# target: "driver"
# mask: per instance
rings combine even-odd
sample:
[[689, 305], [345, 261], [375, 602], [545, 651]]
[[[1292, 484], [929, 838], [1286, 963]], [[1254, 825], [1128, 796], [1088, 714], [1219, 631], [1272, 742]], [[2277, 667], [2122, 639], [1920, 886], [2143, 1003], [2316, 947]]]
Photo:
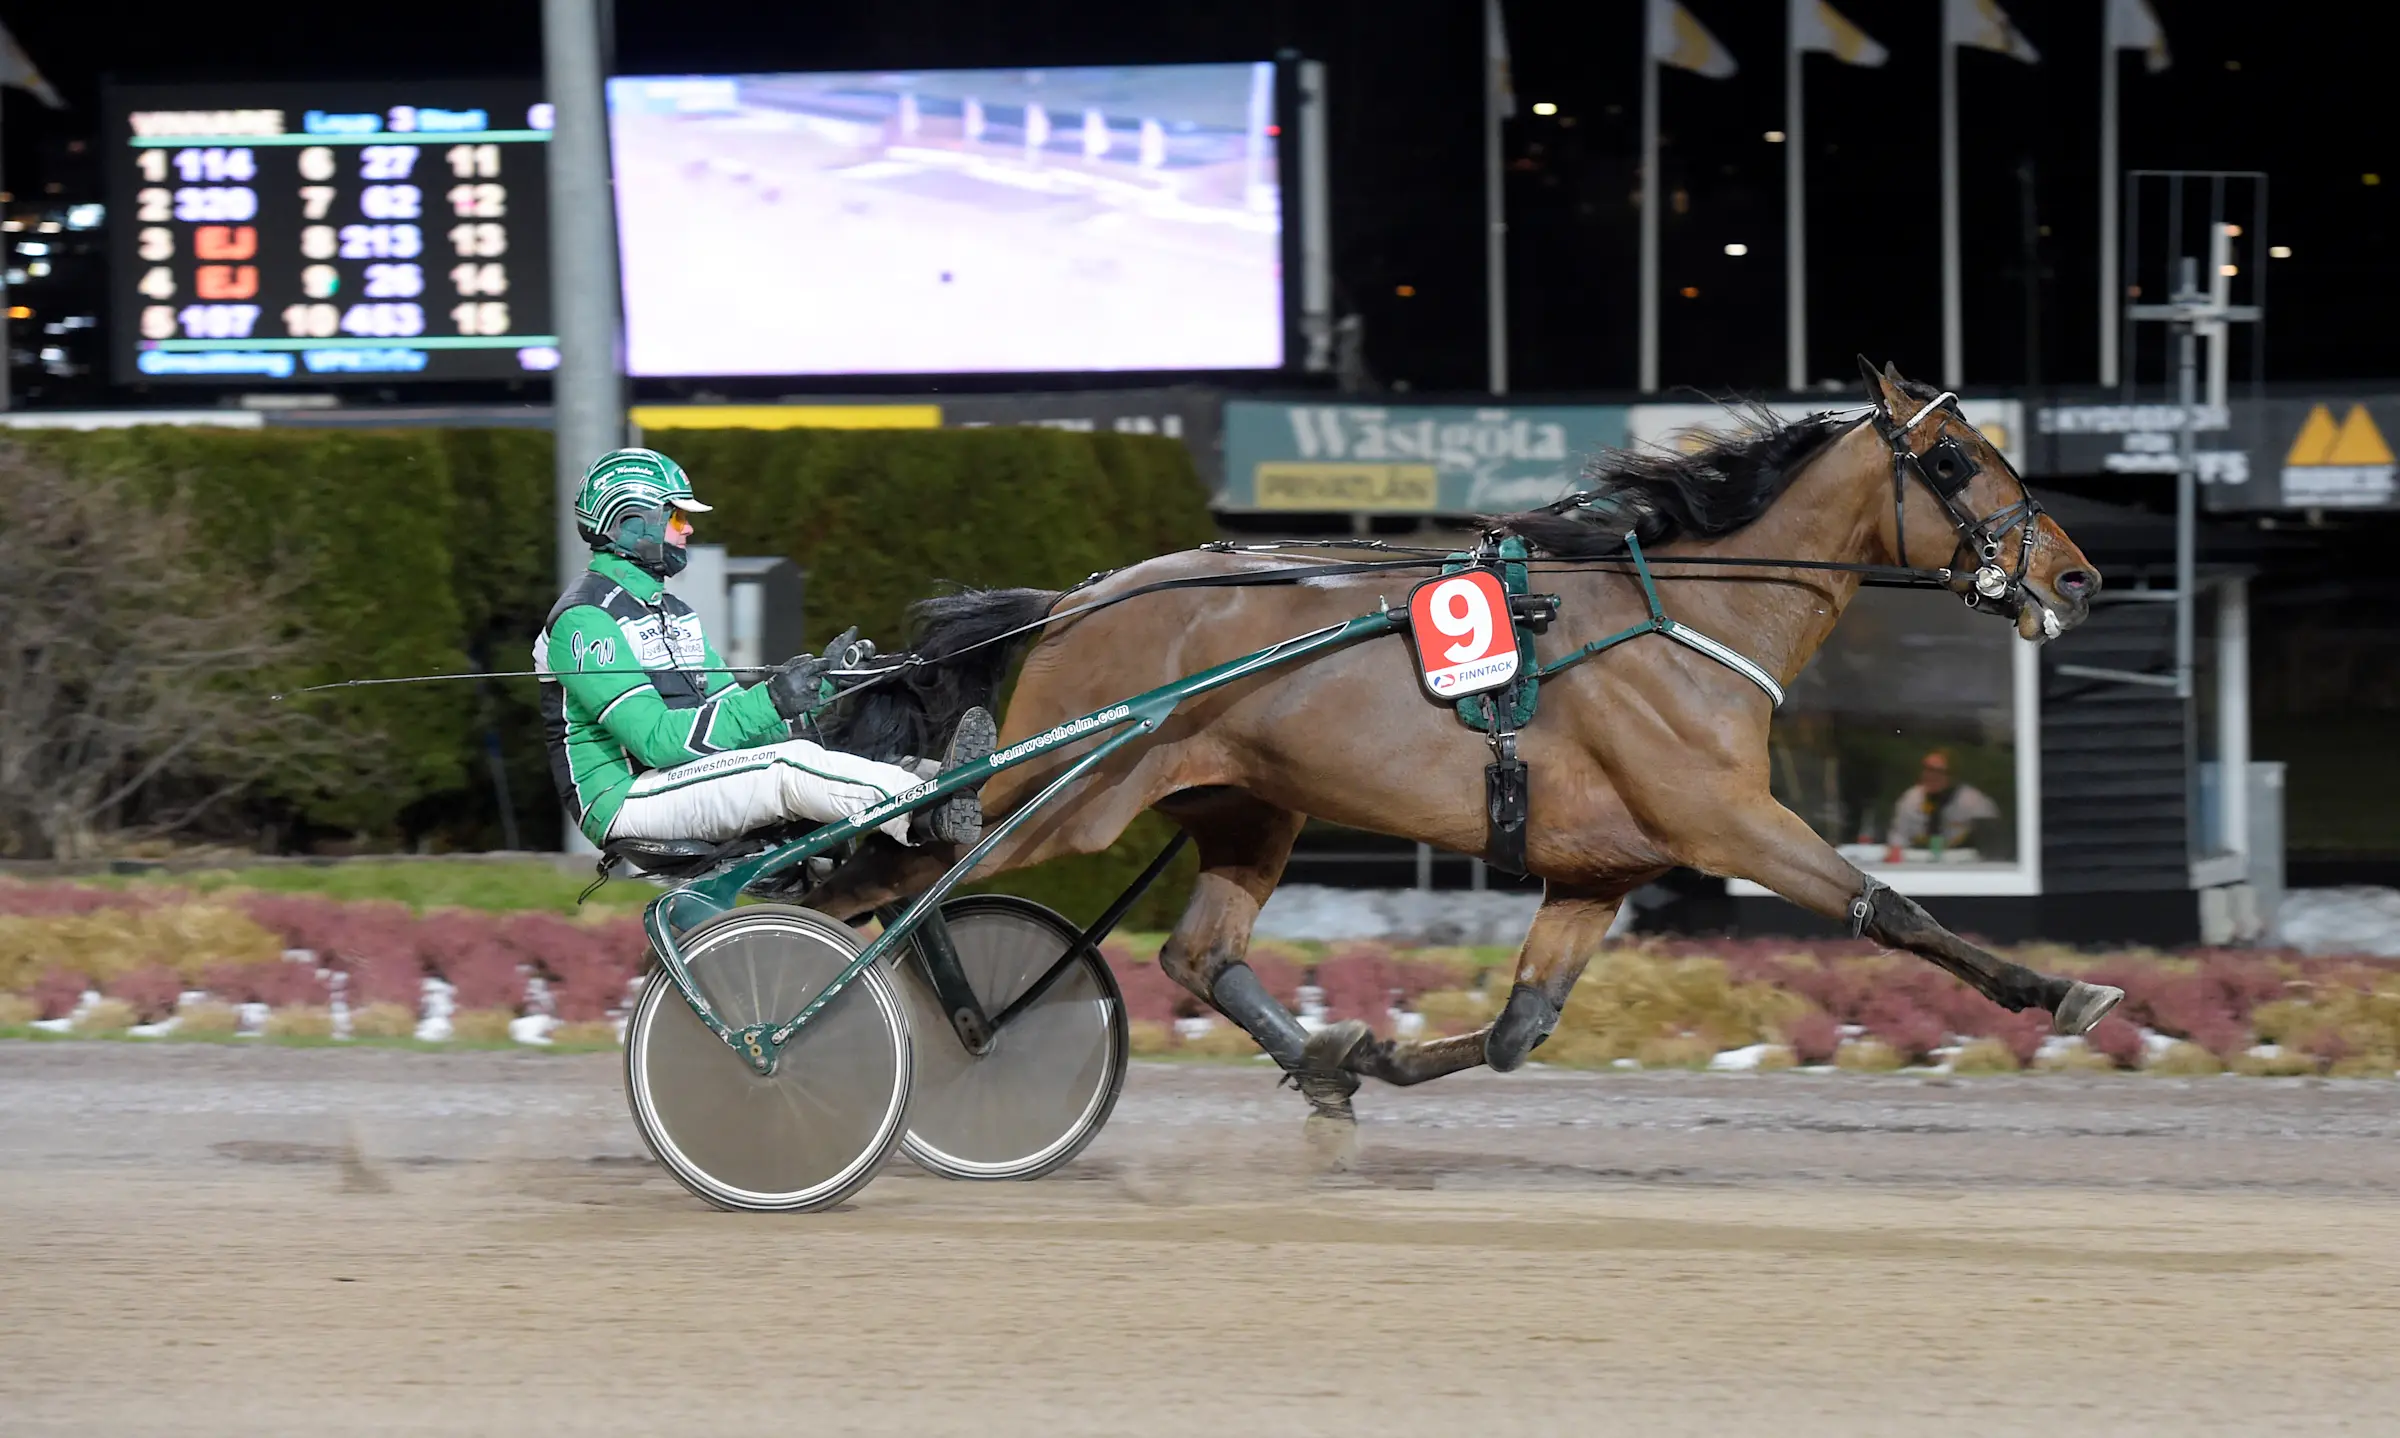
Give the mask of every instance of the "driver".
[[[823, 657], [796, 657], [753, 686], [739, 686], [703, 633], [699, 617], [662, 583], [685, 567], [691, 514], [706, 513], [677, 462], [649, 449], [618, 449], [589, 468], [574, 506], [578, 531], [595, 551], [588, 571], [558, 600], [534, 646], [534, 668], [543, 674], [542, 707], [553, 777], [571, 816], [595, 846], [623, 838], [723, 840], [788, 820], [837, 821], [880, 804], [939, 772], [928, 760], [903, 767], [833, 751], [798, 735], [830, 696], [829, 675], [856, 629], [836, 640]], [[882, 825], [880, 831], [903, 843], [972, 844], [981, 833], [980, 800], [972, 789]], [[987, 710], [972, 707], [961, 719], [940, 769], [974, 761], [992, 752], [997, 728]]]

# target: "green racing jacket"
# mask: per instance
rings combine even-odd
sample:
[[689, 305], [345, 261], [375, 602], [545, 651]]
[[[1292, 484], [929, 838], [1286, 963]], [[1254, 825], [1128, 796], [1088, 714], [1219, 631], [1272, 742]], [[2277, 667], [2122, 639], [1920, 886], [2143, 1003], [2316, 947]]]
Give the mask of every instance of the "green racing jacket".
[[602, 843], [635, 778], [647, 770], [677, 765], [731, 750], [780, 742], [793, 736], [762, 685], [739, 686], [707, 639], [697, 615], [658, 580], [620, 556], [600, 552], [577, 583], [562, 596], [534, 644], [534, 669], [543, 672], [542, 711], [554, 779], [573, 819], [594, 844]]

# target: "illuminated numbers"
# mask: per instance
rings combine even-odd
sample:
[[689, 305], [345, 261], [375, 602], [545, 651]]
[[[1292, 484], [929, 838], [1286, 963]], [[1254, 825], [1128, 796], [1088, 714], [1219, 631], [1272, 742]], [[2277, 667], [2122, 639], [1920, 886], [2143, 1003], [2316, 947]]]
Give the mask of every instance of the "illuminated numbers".
[[201, 183], [247, 182], [256, 179], [255, 152], [248, 148], [179, 149], [173, 157], [178, 177], [188, 184]]
[[150, 227], [139, 230], [137, 238], [137, 253], [140, 259], [151, 262], [163, 261], [172, 258], [175, 252], [173, 231], [163, 227]]
[[282, 319], [288, 333], [296, 337], [323, 338], [339, 333], [341, 316], [337, 307], [330, 304], [291, 304], [282, 311]]
[[324, 299], [332, 297], [338, 291], [340, 282], [339, 273], [335, 266], [320, 264], [304, 267], [301, 276], [303, 291], [310, 299]]
[[209, 225], [196, 229], [193, 238], [193, 250], [196, 257], [204, 260], [242, 261], [252, 259], [257, 251], [257, 230], [249, 225], [237, 226]]
[[329, 212], [337, 193], [334, 187], [329, 185], [309, 185], [300, 188], [299, 193], [303, 203], [303, 218], [310, 220], [324, 219]]
[[509, 309], [507, 303], [490, 301], [467, 301], [454, 306], [450, 314], [462, 335], [499, 335], [508, 333], [510, 325]]
[[185, 336], [195, 338], [249, 338], [261, 308], [253, 304], [192, 304], [184, 307], [175, 315]]
[[463, 218], [497, 219], [506, 215], [506, 190], [504, 186], [488, 183], [454, 185], [447, 193], [447, 198], [455, 214]]
[[386, 128], [393, 133], [410, 133], [416, 130], [416, 108], [411, 106], [394, 106], [387, 111]]
[[446, 158], [453, 176], [460, 179], [495, 179], [501, 172], [500, 148], [497, 144], [463, 145], [451, 146], [446, 152]]
[[173, 218], [173, 193], [163, 188], [143, 188], [137, 194], [138, 219], [146, 223], [164, 222]]
[[172, 298], [176, 290], [176, 283], [171, 269], [165, 266], [155, 266], [147, 270], [137, 287], [138, 292], [148, 299], [163, 300]]
[[136, 164], [143, 180], [152, 184], [159, 184], [167, 179], [168, 159], [163, 151], [150, 149], [139, 154]]
[[420, 152], [416, 146], [366, 146], [361, 151], [360, 176], [365, 179], [387, 181], [408, 179]]
[[423, 273], [420, 266], [412, 263], [369, 264], [365, 269], [364, 294], [370, 298], [400, 299], [417, 297], [424, 290]]
[[377, 220], [402, 220], [418, 218], [421, 213], [422, 193], [416, 185], [370, 185], [362, 191], [360, 199], [361, 213], [367, 218]]
[[154, 304], [145, 307], [142, 313], [141, 329], [145, 338], [159, 340], [175, 337], [178, 329], [176, 313], [172, 305]]
[[241, 300], [255, 297], [258, 290], [258, 270], [256, 266], [213, 264], [198, 267], [194, 276], [195, 294], [203, 300]]
[[478, 264], [468, 261], [454, 266], [449, 273], [454, 287], [461, 296], [493, 295], [506, 294], [508, 287], [505, 267], [497, 263]]
[[468, 223], [454, 226], [448, 233], [456, 255], [463, 257], [493, 258], [507, 253], [506, 229], [501, 225]]
[[319, 260], [333, 258], [337, 250], [336, 232], [332, 226], [317, 225], [304, 228], [301, 238], [301, 251], [307, 258]]
[[174, 191], [174, 218], [186, 221], [246, 221], [254, 218], [257, 212], [257, 192], [246, 186], [186, 187]]
[[382, 337], [406, 337], [421, 334], [424, 328], [422, 307], [412, 303], [363, 303], [350, 306], [342, 315], [339, 328], [344, 333], [357, 336]]
[[340, 256], [349, 259], [412, 259], [419, 255], [422, 249], [421, 232], [417, 226], [405, 224], [375, 225], [343, 225], [340, 230]]
[[301, 150], [298, 159], [298, 169], [302, 178], [316, 183], [333, 179], [337, 171], [337, 166], [333, 151], [329, 147], [312, 146]]

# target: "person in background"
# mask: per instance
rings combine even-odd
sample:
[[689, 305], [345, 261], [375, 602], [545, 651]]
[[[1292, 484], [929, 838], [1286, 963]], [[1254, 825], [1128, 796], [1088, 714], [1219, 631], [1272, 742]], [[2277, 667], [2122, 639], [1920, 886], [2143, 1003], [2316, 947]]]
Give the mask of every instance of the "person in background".
[[1992, 799], [1974, 786], [1953, 781], [1948, 754], [1937, 749], [1923, 756], [1917, 783], [1902, 793], [1894, 808], [1886, 843], [1893, 849], [1930, 847], [1937, 836], [1945, 849], [1965, 846], [1977, 825], [1997, 820], [2001, 813]]

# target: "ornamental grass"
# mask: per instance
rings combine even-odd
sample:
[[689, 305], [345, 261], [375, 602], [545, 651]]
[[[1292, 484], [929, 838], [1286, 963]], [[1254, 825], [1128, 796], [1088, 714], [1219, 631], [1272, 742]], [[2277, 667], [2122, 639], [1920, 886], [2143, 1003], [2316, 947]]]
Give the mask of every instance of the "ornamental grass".
[[396, 1003], [382, 1002], [352, 1008], [349, 1012], [349, 1032], [353, 1039], [393, 1040], [413, 1038], [420, 1022], [416, 1007]]
[[184, 1003], [176, 1010], [174, 1033], [177, 1037], [213, 1039], [234, 1037], [241, 1030], [241, 1012], [234, 1006], [219, 1000], [203, 998]]

